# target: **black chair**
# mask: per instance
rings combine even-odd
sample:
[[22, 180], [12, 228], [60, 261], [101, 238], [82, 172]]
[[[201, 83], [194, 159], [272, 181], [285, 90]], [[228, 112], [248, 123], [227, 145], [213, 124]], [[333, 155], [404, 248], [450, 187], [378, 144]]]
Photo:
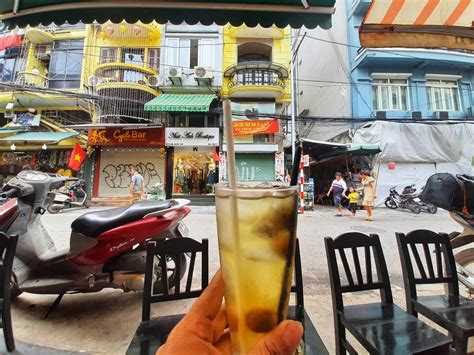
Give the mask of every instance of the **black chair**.
[[[370, 354], [419, 354], [423, 353], [436, 354], [444, 354], [448, 352], [451, 340], [447, 337], [403, 310], [393, 303], [389, 277], [385, 260], [378, 235], [373, 234], [369, 236], [361, 233], [344, 233], [334, 239], [325, 237], [325, 243], [330, 277], [333, 305], [337, 354], [345, 354], [346, 350], [353, 354], [357, 354], [356, 349], [346, 340], [346, 328]], [[367, 304], [344, 306], [343, 299], [343, 294], [349, 292], [369, 291], [370, 290], [380, 290], [381, 302]], [[348, 283], [341, 283], [337, 251]]]
[[[155, 354], [158, 347], [165, 343], [169, 334], [176, 324], [183, 318], [185, 314], [173, 315], [150, 319], [150, 309], [152, 303], [193, 298], [198, 297], [207, 286], [209, 274], [208, 261], [208, 240], [203, 238], [202, 243], [190, 238], [174, 238], [165, 241], [151, 242], [147, 243], [147, 254], [145, 280], [143, 295], [142, 320], [127, 350], [127, 354]], [[153, 275], [157, 265], [161, 270], [162, 275], [169, 275], [167, 260], [174, 260], [174, 272], [176, 276], [182, 274], [180, 259], [184, 257], [183, 253], [190, 254], [188, 272], [184, 291], [181, 287], [180, 277], [175, 277], [172, 287], [174, 292], [169, 292], [168, 277], [160, 277], [161, 285], [153, 285]], [[199, 289], [192, 289], [192, 284], [195, 268], [196, 257], [197, 253], [201, 253], [201, 284]], [[155, 295], [153, 289], [159, 289], [161, 293]]]
[[11, 352], [15, 349], [15, 344], [13, 335], [10, 304], [11, 298], [11, 290], [12, 270], [18, 237], [19, 236], [9, 236], [2, 232], [0, 232], [0, 256], [1, 260], [0, 269], [1, 284], [0, 293], [0, 304], [2, 316], [2, 321], [1, 328], [2, 326], [7, 350]]
[[[457, 354], [465, 354], [467, 350], [467, 342], [469, 337], [474, 335], [474, 303], [459, 294], [459, 287], [454, 257], [448, 235], [426, 230], [416, 230], [406, 234], [396, 233], [402, 268], [405, 288], [407, 309], [409, 313], [415, 316], [419, 313], [446, 329], [453, 335], [454, 346]], [[417, 296], [417, 285], [426, 284], [435, 284], [444, 282], [448, 287], [448, 295]], [[424, 255], [424, 262], [422, 261], [421, 250]]]

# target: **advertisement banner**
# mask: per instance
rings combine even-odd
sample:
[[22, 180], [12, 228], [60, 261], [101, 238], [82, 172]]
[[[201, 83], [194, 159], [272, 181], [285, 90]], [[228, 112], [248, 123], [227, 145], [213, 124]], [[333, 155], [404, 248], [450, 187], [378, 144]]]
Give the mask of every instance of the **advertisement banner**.
[[115, 129], [90, 129], [88, 133], [88, 145], [95, 146], [115, 146], [144, 147], [163, 146], [165, 142], [165, 136], [164, 138], [165, 131], [163, 128], [141, 129], [136, 130], [117, 128]]
[[233, 129], [233, 135], [236, 136], [249, 135], [260, 134], [264, 134], [279, 133], [279, 124], [278, 120], [274, 119], [275, 120], [248, 120], [232, 121]]
[[171, 127], [166, 129], [165, 134], [165, 142], [167, 146], [219, 146], [219, 128], [180, 128]]
[[284, 152], [276, 152], [275, 155], [275, 181], [279, 182], [283, 182], [285, 180], [285, 176], [284, 157]]
[[38, 114], [36, 115], [29, 113], [21, 113], [19, 114], [15, 114], [11, 122], [11, 126], [16, 127], [37, 127], [40, 125], [41, 115]]
[[220, 152], [219, 155], [219, 182], [222, 182], [227, 180], [227, 168], [226, 153], [224, 152]]

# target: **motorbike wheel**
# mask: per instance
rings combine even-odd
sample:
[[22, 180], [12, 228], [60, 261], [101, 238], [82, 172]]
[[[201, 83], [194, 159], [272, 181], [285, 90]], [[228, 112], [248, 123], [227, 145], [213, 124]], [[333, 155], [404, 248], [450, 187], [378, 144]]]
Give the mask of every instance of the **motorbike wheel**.
[[413, 204], [409, 205], [409, 207], [410, 211], [414, 213], [415, 214], [420, 214], [421, 212], [421, 207], [419, 205], [415, 204]]
[[51, 204], [47, 206], [47, 211], [51, 214], [56, 214], [60, 212], [60, 209], [56, 207], [53, 206], [53, 204]]
[[396, 203], [393, 199], [389, 198], [388, 197], [385, 201], [385, 205], [387, 208], [394, 209], [398, 208], [397, 204]]
[[[173, 288], [176, 281], [176, 265], [180, 262], [180, 273], [179, 277], [180, 281], [183, 278], [186, 271], [187, 263], [186, 255], [182, 254], [177, 257], [173, 256], [168, 257], [167, 264], [168, 274], [167, 272], [168, 284], [169, 289]], [[153, 290], [154, 294], [160, 294], [164, 292], [164, 290], [161, 281], [162, 273], [160, 265], [160, 261], [158, 257], [155, 257], [155, 277], [156, 281], [153, 285]]]
[[90, 206], [88, 202], [84, 202], [83, 206], [84, 206], [87, 210]]
[[437, 207], [433, 205], [430, 205], [427, 210], [430, 214], [436, 214], [437, 212]]

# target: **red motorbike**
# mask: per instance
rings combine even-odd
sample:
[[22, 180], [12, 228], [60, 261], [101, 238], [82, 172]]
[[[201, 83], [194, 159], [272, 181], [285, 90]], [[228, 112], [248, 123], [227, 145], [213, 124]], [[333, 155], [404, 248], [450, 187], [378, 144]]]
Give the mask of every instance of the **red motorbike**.
[[[187, 200], [180, 199], [160, 201], [144, 201], [128, 206], [87, 213], [74, 220], [71, 226], [70, 247], [64, 250], [57, 250], [52, 239], [42, 224], [41, 217], [55, 195], [50, 190], [59, 188], [70, 178], [36, 171], [23, 171], [5, 185], [1, 194], [5, 202], [0, 207], [0, 230], [10, 235], [19, 235], [13, 271], [12, 295], [17, 295], [22, 292], [45, 294], [59, 294], [58, 302], [64, 293], [77, 292], [96, 292], [106, 288], [118, 288], [127, 291], [143, 290], [146, 254], [145, 244], [149, 240], [157, 240], [167, 238], [179, 238], [187, 235], [187, 229], [181, 220], [190, 213]], [[186, 270], [187, 262], [185, 254], [166, 260], [169, 267], [167, 275], [162, 275], [158, 260], [155, 268], [156, 278], [169, 277], [168, 285], [173, 285], [176, 277], [182, 278]], [[181, 275], [177, 275], [175, 266], [180, 263]], [[156, 282], [156, 292], [160, 293], [161, 282]]]

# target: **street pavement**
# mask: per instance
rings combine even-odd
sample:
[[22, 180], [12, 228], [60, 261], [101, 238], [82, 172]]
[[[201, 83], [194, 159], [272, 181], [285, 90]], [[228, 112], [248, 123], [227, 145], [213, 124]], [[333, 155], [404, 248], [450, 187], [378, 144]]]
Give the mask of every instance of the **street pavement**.
[[[120, 290], [105, 290], [98, 293], [67, 295], [56, 310], [45, 321], [40, 318], [54, 300], [55, 296], [43, 295], [22, 294], [13, 305], [13, 319], [15, 338], [24, 342], [61, 350], [86, 353], [124, 354], [141, 318], [141, 292], [133, 292], [125, 293]], [[305, 300], [305, 307], [330, 353], [334, 353], [334, 339], [331, 297], [324, 244], [324, 237], [334, 237], [345, 232], [353, 231], [379, 234], [390, 274], [395, 302], [404, 308], [403, 282], [394, 232], [406, 232], [416, 229], [424, 228], [442, 232], [449, 232], [462, 229], [449, 216], [448, 212], [440, 211], [435, 215], [423, 214], [415, 215], [410, 212], [380, 208], [375, 210], [373, 222], [364, 221], [365, 215], [364, 211], [358, 211], [356, 218], [351, 218], [348, 213], [341, 218], [336, 218], [334, 208], [318, 206], [315, 211], [308, 211], [298, 217], [298, 236], [300, 240]], [[219, 261], [217, 245], [217, 236], [214, 207], [193, 207], [192, 212], [185, 220], [191, 237], [199, 240], [203, 238], [209, 239], [210, 257], [210, 271], [212, 275], [219, 267]], [[43, 223], [59, 249], [68, 248], [71, 222], [87, 210], [72, 210], [58, 215], [44, 214]], [[185, 313], [192, 301], [179, 301], [153, 306], [152, 316], [180, 313]], [[358, 296], [346, 296], [345, 303], [377, 302], [379, 296], [377, 292], [371, 291]], [[437, 286], [428, 286], [422, 292], [430, 293], [443, 291]]]

